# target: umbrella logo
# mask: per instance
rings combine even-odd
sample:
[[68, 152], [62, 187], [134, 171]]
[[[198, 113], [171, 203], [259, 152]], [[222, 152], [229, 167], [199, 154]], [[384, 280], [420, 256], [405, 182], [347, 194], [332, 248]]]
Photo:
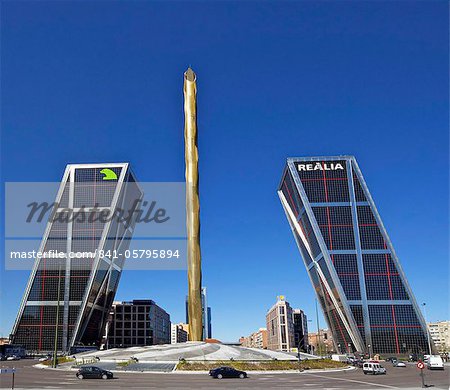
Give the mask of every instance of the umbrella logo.
[[100, 171], [104, 176], [103, 175], [103, 180], [117, 180], [117, 175], [113, 170], [106, 168], [105, 168]]

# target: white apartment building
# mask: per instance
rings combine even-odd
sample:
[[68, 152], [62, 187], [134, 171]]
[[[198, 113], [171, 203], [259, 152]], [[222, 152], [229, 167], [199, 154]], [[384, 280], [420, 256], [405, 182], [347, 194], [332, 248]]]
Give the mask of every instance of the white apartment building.
[[450, 352], [450, 321], [438, 321], [440, 322], [429, 323], [427, 324], [432, 340], [433, 340], [437, 350], [440, 352]]

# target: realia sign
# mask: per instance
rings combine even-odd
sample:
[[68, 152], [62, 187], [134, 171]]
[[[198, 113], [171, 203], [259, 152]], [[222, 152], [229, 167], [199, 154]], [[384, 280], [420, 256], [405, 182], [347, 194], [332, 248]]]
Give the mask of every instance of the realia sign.
[[344, 170], [344, 166], [340, 163], [320, 162], [315, 162], [317, 163], [303, 164], [298, 164], [298, 171], [314, 171], [316, 170], [327, 171]]

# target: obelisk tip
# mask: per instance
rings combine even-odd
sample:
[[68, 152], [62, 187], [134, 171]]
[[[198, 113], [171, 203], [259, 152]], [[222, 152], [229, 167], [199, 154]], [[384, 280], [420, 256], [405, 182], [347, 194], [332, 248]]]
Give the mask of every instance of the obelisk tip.
[[189, 66], [187, 70], [184, 75], [187, 80], [192, 82], [196, 80], [196, 76], [194, 72], [190, 66]]

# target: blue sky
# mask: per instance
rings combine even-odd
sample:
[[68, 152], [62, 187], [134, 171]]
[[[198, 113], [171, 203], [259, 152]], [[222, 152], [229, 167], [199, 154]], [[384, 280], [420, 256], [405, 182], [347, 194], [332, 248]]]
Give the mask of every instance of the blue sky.
[[[419, 303], [427, 302], [429, 320], [448, 320], [448, 5], [446, 1], [358, 2], [191, 2], [109, 1], [1, 2], [1, 81], [2, 181], [59, 181], [67, 163], [130, 161], [140, 181], [184, 181], [183, 96], [183, 72], [191, 64], [198, 76], [198, 91], [203, 277], [212, 311], [214, 337], [231, 341], [265, 325], [265, 312], [282, 293], [293, 306], [303, 308], [316, 328], [313, 291], [275, 191], [288, 156], [355, 154]], [[173, 321], [183, 321], [187, 281], [185, 271], [128, 272], [123, 274], [116, 299], [152, 298], [170, 313]], [[3, 270], [1, 284], [2, 302], [0, 332], [4, 337], [10, 332], [29, 273]]]

